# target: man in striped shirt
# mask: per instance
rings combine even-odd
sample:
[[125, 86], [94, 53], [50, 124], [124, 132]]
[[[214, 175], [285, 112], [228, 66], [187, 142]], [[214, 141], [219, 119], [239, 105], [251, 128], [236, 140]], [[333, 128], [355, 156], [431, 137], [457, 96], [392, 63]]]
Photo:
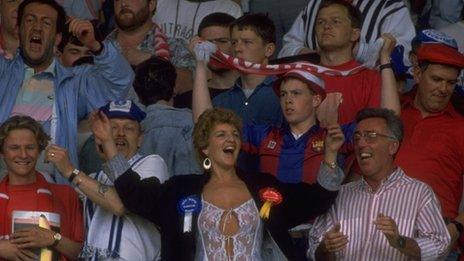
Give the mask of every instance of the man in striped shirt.
[[309, 236], [309, 252], [313, 259], [335, 258], [339, 260], [408, 260], [412, 258], [424, 260], [437, 260], [445, 257], [450, 241], [450, 237], [441, 215], [439, 202], [430, 187], [423, 183], [407, 176], [400, 167], [394, 166], [394, 159], [400, 145], [403, 135], [403, 127], [400, 118], [387, 109], [363, 109], [357, 116], [357, 126], [354, 138], [355, 154], [360, 167], [363, 179], [346, 184], [341, 187], [338, 198], [328, 213], [317, 218]]

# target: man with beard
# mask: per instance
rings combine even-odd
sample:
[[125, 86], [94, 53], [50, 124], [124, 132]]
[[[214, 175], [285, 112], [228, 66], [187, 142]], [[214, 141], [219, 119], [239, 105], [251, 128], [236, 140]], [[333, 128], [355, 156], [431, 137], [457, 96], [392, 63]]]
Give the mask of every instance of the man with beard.
[[135, 66], [154, 55], [168, 60], [170, 59], [169, 48], [164, 33], [158, 25], [152, 22], [151, 18], [156, 8], [156, 0], [114, 0], [114, 10], [117, 27], [107, 38], [114, 43], [131, 65]]
[[[166, 60], [170, 59], [169, 47], [166, 40], [166, 37], [159, 26], [152, 22], [151, 18], [156, 8], [156, 0], [114, 0], [114, 12], [117, 28], [107, 36], [107, 40], [111, 41], [132, 66], [134, 68], [138, 65], [152, 56], [156, 56]], [[101, 164], [99, 157], [96, 157], [96, 152], [94, 148], [94, 140], [91, 136], [84, 144], [80, 152], [79, 157], [83, 171], [92, 172], [97, 170]], [[130, 88], [129, 93], [129, 99], [137, 100], [137, 96], [134, 92], [133, 88]]]
[[0, 0], [0, 55], [4, 56], [11, 59], [16, 51], [19, 45], [19, 40], [15, 31], [16, 29], [17, 13], [18, 7], [22, 0]]
[[[235, 19], [234, 17], [225, 13], [212, 13], [204, 18], [199, 25], [198, 36], [192, 38], [190, 49], [193, 53], [193, 43], [197, 42], [198, 40], [209, 41], [213, 43], [223, 52], [230, 55], [232, 51], [231, 39], [230, 38], [231, 32], [229, 26]], [[235, 70], [220, 68], [208, 64], [208, 86], [211, 98], [212, 98], [227, 90], [232, 86], [239, 75]], [[192, 108], [192, 91], [188, 91], [174, 97], [174, 106], [178, 108], [186, 108], [184, 107]]]
[[[86, 66], [66, 68], [57, 61], [54, 56], [54, 48], [60, 41], [66, 15], [62, 7], [53, 0], [24, 0], [18, 8], [18, 21], [20, 36], [20, 55], [16, 55], [13, 60], [7, 60], [0, 56], [0, 94], [3, 98], [0, 102], [0, 122], [4, 121], [11, 116], [21, 114], [30, 116], [42, 124], [46, 132], [50, 134], [53, 142], [68, 149], [72, 161], [77, 165], [77, 122], [91, 111], [106, 103], [108, 99], [119, 99], [125, 96], [133, 78], [133, 73], [129, 65], [117, 51], [111, 43], [100, 43], [95, 39], [93, 27], [90, 22], [76, 19], [70, 21], [70, 31], [87, 47], [91, 50], [95, 60], [95, 65], [90, 69]], [[39, 169], [48, 172], [54, 172], [52, 164], [46, 164], [42, 158], [39, 162]], [[55, 174], [56, 181], [60, 183], [68, 183], [62, 178]]]

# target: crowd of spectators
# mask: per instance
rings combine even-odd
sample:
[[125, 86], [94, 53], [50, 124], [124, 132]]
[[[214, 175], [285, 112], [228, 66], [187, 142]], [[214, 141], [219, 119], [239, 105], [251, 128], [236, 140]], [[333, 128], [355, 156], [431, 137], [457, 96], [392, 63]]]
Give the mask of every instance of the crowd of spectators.
[[0, 260], [439, 260], [464, 260], [464, 0], [193, 0], [0, 0]]

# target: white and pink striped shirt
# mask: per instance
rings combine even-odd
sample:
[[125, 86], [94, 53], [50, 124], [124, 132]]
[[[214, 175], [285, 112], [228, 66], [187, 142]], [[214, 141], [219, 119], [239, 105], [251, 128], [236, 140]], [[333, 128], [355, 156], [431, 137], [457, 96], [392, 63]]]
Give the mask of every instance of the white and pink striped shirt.
[[417, 243], [421, 251], [421, 260], [432, 260], [443, 259], [446, 255], [446, 250], [450, 242], [450, 236], [441, 215], [440, 205], [435, 195], [429, 186], [415, 179], [408, 177], [399, 166], [382, 184], [377, 191], [373, 192], [371, 188], [364, 179], [346, 184], [342, 186], [336, 201], [328, 213], [317, 218], [309, 234], [309, 254], [314, 259], [315, 252], [327, 231], [333, 227], [336, 223], [340, 223], [342, 233], [348, 236], [348, 243], [344, 250], [336, 253], [336, 260], [408, 260], [409, 258], [398, 250], [390, 246], [384, 234], [375, 227], [373, 221], [381, 214], [391, 217], [397, 224], [400, 235], [414, 239]]

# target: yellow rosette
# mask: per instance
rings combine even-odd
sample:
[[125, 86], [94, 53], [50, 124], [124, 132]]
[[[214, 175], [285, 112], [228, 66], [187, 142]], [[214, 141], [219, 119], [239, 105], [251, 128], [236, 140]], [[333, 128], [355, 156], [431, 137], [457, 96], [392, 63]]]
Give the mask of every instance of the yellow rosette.
[[261, 200], [265, 202], [264, 203], [261, 208], [259, 212], [261, 218], [265, 219], [269, 219], [271, 208], [274, 205], [280, 204], [281, 203], [283, 199], [281, 194], [275, 189], [273, 188], [267, 187], [262, 189], [261, 189], [259, 193]]

